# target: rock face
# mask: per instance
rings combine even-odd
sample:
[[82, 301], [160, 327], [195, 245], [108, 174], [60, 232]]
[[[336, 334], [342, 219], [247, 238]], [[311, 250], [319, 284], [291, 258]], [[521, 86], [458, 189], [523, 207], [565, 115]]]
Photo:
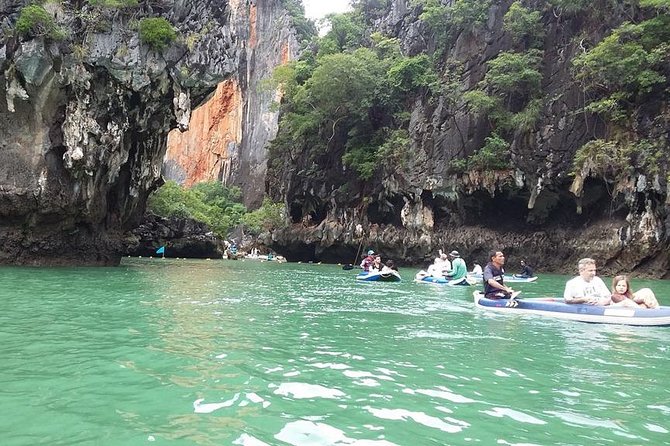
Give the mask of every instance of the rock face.
[[[510, 171], [453, 173], [449, 168], [451, 161], [468, 157], [482, 147], [490, 128], [486, 117], [470, 111], [462, 97], [485, 77], [487, 63], [502, 51], [510, 50], [512, 43], [503, 26], [503, 17], [513, 1], [492, 2], [484, 28], [460, 32], [445, 53], [449, 59], [443, 76], [456, 74], [454, 81], [461, 89], [451, 96], [419, 97], [410, 106], [409, 130], [411, 145], [405, 166], [381, 165], [370, 182], [355, 181], [341, 162], [341, 145], [322, 157], [322, 164], [310, 165], [300, 162], [310, 157], [296, 156], [297, 166], [273, 159], [267, 189], [273, 198], [285, 201], [293, 225], [268, 235], [266, 243], [292, 260], [357, 261], [356, 254], [369, 248], [406, 265], [429, 261], [439, 249], [457, 249], [469, 261], [486, 262], [490, 250], [506, 251], [511, 271], [523, 257], [540, 271], [573, 273], [579, 257], [596, 257], [605, 274], [622, 272], [669, 278], [667, 180], [664, 173], [652, 177], [637, 173], [616, 182], [606, 181], [587, 171], [569, 176], [576, 150], [589, 141], [613, 133], [598, 117], [583, 112], [584, 94], [572, 75], [572, 62], [585, 40], [592, 46], [629, 18], [626, 12], [607, 10], [596, 26], [579, 14], [571, 15], [549, 10], [541, 17], [545, 34], [542, 64], [542, 107], [533, 129], [514, 131], [510, 143], [511, 167]], [[434, 53], [437, 47], [420, 18], [421, 9], [407, 0], [392, 0], [385, 17], [378, 19], [374, 27], [388, 35], [399, 37], [405, 54]], [[638, 135], [669, 146], [667, 130], [670, 119], [667, 104], [660, 101], [648, 104], [635, 119]]]
[[191, 219], [175, 218], [166, 219], [151, 214], [147, 214], [140, 225], [131, 231], [137, 241], [128, 251], [129, 256], [157, 256], [156, 251], [161, 245], [165, 247], [165, 257], [192, 258], [222, 258], [225, 250], [224, 242], [216, 238], [206, 225]]
[[[244, 63], [234, 17], [245, 17], [246, 3], [220, 0], [181, 0], [162, 4], [148, 3], [129, 9], [94, 7], [83, 1], [44, 4], [61, 33], [58, 37], [38, 32], [20, 34], [16, 29], [17, 18], [29, 1], [3, 0], [0, 4], [2, 35], [0, 39], [0, 263], [39, 264], [117, 264], [126, 247], [124, 232], [136, 225], [143, 214], [147, 195], [159, 185], [168, 132], [173, 128], [187, 129], [192, 106], [201, 103], [219, 82], [234, 75]], [[162, 50], [154, 49], [140, 40], [136, 24], [139, 19], [158, 16], [166, 18], [177, 32], [177, 39]]]
[[242, 64], [236, 76], [220, 84], [212, 98], [193, 112], [189, 131], [181, 133], [176, 130], [169, 133], [168, 146], [164, 169], [165, 177], [189, 186], [197, 182], [218, 180], [227, 185], [241, 186], [246, 206], [257, 207], [262, 201], [267, 162], [266, 143], [276, 135], [278, 122], [278, 113], [272, 105], [281, 99], [280, 92], [266, 86], [263, 82], [270, 77], [274, 68], [295, 58], [298, 51], [298, 44], [287, 13], [281, 6], [281, 0], [267, 0], [251, 4], [245, 14], [231, 18], [238, 26]]

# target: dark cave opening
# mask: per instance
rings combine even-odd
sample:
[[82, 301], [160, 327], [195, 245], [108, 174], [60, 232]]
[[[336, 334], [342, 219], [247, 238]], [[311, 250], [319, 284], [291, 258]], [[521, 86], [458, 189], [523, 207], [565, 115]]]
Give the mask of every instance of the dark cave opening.
[[432, 192], [427, 190], [424, 190], [421, 195], [421, 200], [424, 206], [432, 209], [433, 211], [434, 228], [439, 229], [445, 227], [449, 222], [453, 212], [450, 208], [450, 205], [453, 206], [455, 205], [449, 201], [445, 197], [438, 195], [434, 196]]
[[[493, 197], [488, 191], [478, 190], [470, 195], [461, 197], [458, 210], [461, 217], [462, 224], [470, 226], [482, 226], [505, 231], [514, 231], [555, 227], [578, 227], [601, 218], [624, 217], [628, 212], [627, 206], [619, 200], [612, 200], [609, 184], [601, 180], [588, 178], [585, 183], [581, 200], [569, 192], [569, 186], [543, 189], [538, 195], [532, 209], [528, 209], [530, 191], [526, 188], [521, 189], [509, 188], [499, 191]], [[448, 201], [432, 198], [436, 227], [446, 224], [449, 214]], [[578, 213], [578, 205], [581, 201], [581, 213]]]
[[400, 215], [405, 203], [405, 201], [402, 195], [397, 194], [374, 202], [368, 207], [367, 212], [368, 219], [371, 224], [390, 225], [400, 227], [402, 226], [402, 221]]
[[485, 191], [479, 190], [461, 200], [460, 207], [464, 224], [471, 226], [482, 226], [494, 228], [501, 230], [517, 230], [526, 222], [527, 206], [527, 201], [519, 192], [507, 189], [493, 196]]
[[328, 209], [326, 205], [317, 197], [311, 195], [305, 196], [295, 197], [289, 207], [289, 213], [292, 223], [302, 223], [308, 226], [317, 225], [321, 223], [327, 216]]

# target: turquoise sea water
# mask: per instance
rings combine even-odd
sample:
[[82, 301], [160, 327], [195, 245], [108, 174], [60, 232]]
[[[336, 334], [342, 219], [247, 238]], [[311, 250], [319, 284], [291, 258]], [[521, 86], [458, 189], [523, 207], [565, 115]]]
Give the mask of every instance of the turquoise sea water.
[[[525, 316], [492, 314], [474, 308], [471, 288], [412, 283], [415, 270], [401, 269], [405, 281], [398, 283], [358, 283], [351, 272], [334, 265], [280, 264], [256, 261], [207, 261], [160, 259], [125, 259], [119, 268], [0, 268], [0, 431], [3, 445], [381, 445], [670, 445], [670, 392], [668, 388], [670, 328], [595, 325]], [[560, 293], [567, 276], [542, 275], [536, 284], [514, 284], [528, 297]], [[635, 287], [652, 286], [664, 305], [670, 305], [669, 281], [635, 281]]]

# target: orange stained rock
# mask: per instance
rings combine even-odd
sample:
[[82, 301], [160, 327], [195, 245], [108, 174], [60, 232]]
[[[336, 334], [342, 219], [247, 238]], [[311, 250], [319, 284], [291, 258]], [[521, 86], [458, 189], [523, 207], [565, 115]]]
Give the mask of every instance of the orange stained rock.
[[241, 92], [239, 86], [235, 80], [228, 80], [219, 84], [213, 97], [204, 104], [193, 111], [188, 131], [182, 133], [177, 130], [171, 131], [168, 136], [166, 159], [180, 166], [184, 170], [186, 178], [184, 185], [188, 187], [196, 183], [204, 181], [211, 181], [220, 179], [221, 173], [229, 158], [228, 147], [239, 145], [242, 139], [243, 106]]
[[282, 43], [280, 63], [281, 65], [285, 65], [290, 62], [293, 58], [292, 56], [291, 58], [291, 53], [288, 40]]

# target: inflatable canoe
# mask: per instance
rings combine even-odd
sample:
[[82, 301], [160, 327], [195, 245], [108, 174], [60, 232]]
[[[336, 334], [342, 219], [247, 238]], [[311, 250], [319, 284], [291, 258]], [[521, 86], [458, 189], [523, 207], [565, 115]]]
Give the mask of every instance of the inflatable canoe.
[[616, 324], [639, 326], [665, 326], [670, 325], [670, 307], [662, 306], [657, 309], [635, 308], [612, 306], [600, 306], [581, 304], [565, 304], [562, 298], [517, 298], [515, 306], [509, 306], [511, 300], [505, 299], [486, 299], [480, 290], [473, 293], [476, 307], [501, 312], [523, 314], [534, 314], [553, 318], [593, 323]]
[[[530, 277], [526, 277], [514, 275], [509, 275], [507, 274], [503, 276], [504, 283], [529, 283], [537, 281], [538, 277], [536, 276]], [[475, 275], [468, 273], [468, 277], [480, 283], [483, 279], [482, 275]]]
[[468, 286], [473, 285], [478, 282], [467, 277], [467, 276], [460, 279], [454, 280], [443, 277], [434, 277], [430, 275], [423, 271], [421, 271], [415, 275], [415, 282], [420, 283], [432, 283], [445, 285], [452, 286]]
[[357, 280], [366, 281], [376, 281], [393, 282], [397, 282], [401, 281], [401, 277], [397, 271], [384, 272], [384, 273], [380, 272], [363, 272], [359, 273], [356, 277]]

